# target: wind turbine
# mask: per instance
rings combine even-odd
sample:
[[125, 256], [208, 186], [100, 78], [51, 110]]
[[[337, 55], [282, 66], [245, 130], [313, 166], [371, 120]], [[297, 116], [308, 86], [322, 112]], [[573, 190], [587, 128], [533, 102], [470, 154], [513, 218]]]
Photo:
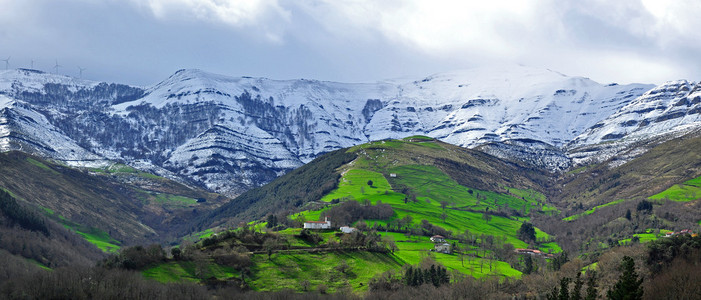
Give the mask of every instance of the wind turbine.
[[4, 61], [6, 66], [6, 71], [9, 67], [9, 61], [11, 57], [12, 56], [8, 56], [8, 58], [6, 59], [1, 60]]
[[34, 61], [32, 58], [31, 63], [31, 69], [34, 69]]
[[82, 78], [82, 75], [83, 71], [88, 70], [85, 68], [81, 68], [79, 65], [78, 67], [80, 76], [79, 74], [79, 78], [83, 79]]
[[56, 59], [56, 63], [54, 67], [56, 71], [57, 76], [58, 74], [58, 70], [61, 66], [62, 68], [62, 66], [58, 64], [57, 60]]

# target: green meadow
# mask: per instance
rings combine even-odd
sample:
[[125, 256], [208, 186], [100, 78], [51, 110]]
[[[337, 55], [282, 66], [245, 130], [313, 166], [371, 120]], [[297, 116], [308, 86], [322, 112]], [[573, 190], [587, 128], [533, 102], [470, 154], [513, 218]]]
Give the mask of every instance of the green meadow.
[[701, 177], [698, 177], [687, 181], [681, 184], [677, 184], [658, 194], [649, 197], [650, 200], [670, 200], [680, 202], [684, 202], [693, 201], [701, 198]]
[[202, 262], [188, 261], [172, 261], [154, 266], [141, 272], [145, 277], [154, 279], [162, 283], [187, 281], [198, 282], [202, 278], [206, 278], [213, 277], [220, 280], [225, 280], [234, 277], [240, 276], [240, 273], [231, 267], [217, 264], [210, 259]]
[[[405, 262], [397, 255], [363, 251], [339, 251], [337, 252], [305, 253], [283, 253], [273, 254], [269, 261], [267, 255], [258, 255], [254, 256], [255, 267], [251, 267], [250, 285], [254, 290], [263, 291], [279, 290], [283, 288], [289, 288], [299, 291], [304, 291], [300, 283], [306, 280], [310, 283], [310, 290], [316, 290], [320, 284], [326, 285], [331, 293], [343, 288], [350, 288], [356, 291], [365, 291], [369, 280], [376, 275], [389, 270], [400, 270]], [[351, 268], [344, 274], [335, 268], [344, 262]]]
[[[523, 199], [512, 196], [463, 187], [435, 167], [425, 166], [403, 166], [389, 170], [397, 176], [392, 178], [395, 182], [412, 188], [412, 192], [416, 194], [416, 201], [409, 200], [409, 196], [396, 192], [382, 174], [368, 170], [352, 169], [345, 172], [340, 180], [338, 188], [321, 199], [328, 202], [334, 199], [343, 199], [363, 201], [367, 199], [374, 205], [378, 201], [391, 205], [395, 213], [394, 219], [400, 219], [411, 215], [414, 224], [419, 224], [423, 219], [458, 234], [467, 230], [478, 235], [483, 234], [506, 237], [508, 243], [512, 243], [516, 248], [525, 248], [529, 245], [515, 237], [522, 223], [520, 220], [493, 215], [489, 221], [484, 219], [484, 211], [490, 209], [495, 210], [499, 207], [514, 209], [518, 208], [527, 212], [544, 207], [552, 211], [551, 206], [543, 204], [545, 197], [537, 192], [514, 189], [509, 189], [511, 193], [523, 195]], [[319, 220], [323, 210], [307, 211], [300, 214], [307, 220]], [[560, 248], [551, 243], [542, 250], [560, 252]], [[536, 238], [548, 239], [549, 235], [536, 228]], [[390, 220], [368, 220], [369, 225], [376, 223], [384, 225]], [[444, 210], [441, 205], [442, 201], [447, 204]], [[370, 179], [372, 186], [367, 184]]]
[[577, 219], [583, 216], [592, 214], [593, 213], [598, 209], [609, 206], [615, 205], [617, 204], [625, 201], [625, 199], [620, 199], [615, 201], [614, 201], [601, 205], [596, 206], [582, 213], [570, 216], [562, 219], [564, 221], [572, 221]]
[[51, 209], [42, 207], [42, 209], [47, 216], [55, 218], [63, 227], [74, 232], [79, 235], [88, 242], [94, 245], [104, 252], [109, 253], [117, 253], [121, 247], [121, 243], [113, 238], [106, 232], [97, 228], [84, 226], [69, 220], [62, 216], [57, 214]]

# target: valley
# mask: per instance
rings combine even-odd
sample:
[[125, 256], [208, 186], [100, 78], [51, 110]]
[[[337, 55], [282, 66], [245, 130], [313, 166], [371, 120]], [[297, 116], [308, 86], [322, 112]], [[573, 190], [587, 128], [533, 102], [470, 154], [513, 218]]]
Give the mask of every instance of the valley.
[[[403, 292], [427, 284], [439, 292], [462, 284], [496, 297], [490, 285], [509, 289], [508, 295], [545, 296], [559, 279], [582, 271], [598, 281], [600, 295], [615, 283], [616, 266], [623, 256], [635, 257], [644, 276], [667, 270], [645, 265], [648, 248], [687, 238], [695, 239], [701, 225], [701, 133], [699, 129], [698, 84], [680, 81], [653, 88], [645, 85], [607, 86], [549, 71], [518, 67], [507, 75], [494, 71], [479, 76], [479, 70], [434, 75], [411, 83], [345, 84], [304, 80], [292, 81], [226, 77], [187, 69], [150, 88], [89, 82], [27, 70], [6, 71], [0, 75], [1, 118], [0, 186], [3, 191], [3, 212], [0, 216], [0, 243], [7, 270], [37, 269], [21, 276], [44, 276], [47, 269], [58, 274], [72, 268], [83, 268], [75, 274], [139, 274], [128, 279], [151, 290], [178, 285], [188, 292], [210, 296], [225, 291], [234, 295], [325, 294], [353, 296]], [[505, 89], [494, 81], [518, 82], [519, 77], [529, 79]], [[329, 219], [331, 228], [303, 229], [310, 226]], [[572, 119], [567, 128], [560, 128], [564, 118]], [[8, 271], [2, 278], [9, 281], [14, 275]]]

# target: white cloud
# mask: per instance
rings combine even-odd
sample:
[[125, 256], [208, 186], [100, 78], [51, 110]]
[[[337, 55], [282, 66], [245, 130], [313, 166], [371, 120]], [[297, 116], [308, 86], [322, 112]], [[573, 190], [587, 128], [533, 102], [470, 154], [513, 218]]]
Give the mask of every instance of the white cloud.
[[[663, 1], [649, 0], [624, 0], [618, 1], [596, 0], [578, 0], [453, 1], [437, 0], [391, 1], [356, 0], [352, 1], [318, 0], [320, 1], [296, 3], [300, 8], [325, 28], [330, 34], [348, 39], [360, 39], [379, 35], [401, 48], [415, 49], [430, 59], [453, 60], [456, 68], [467, 65], [509, 62], [540, 66], [557, 61], [563, 65], [560, 69], [574, 75], [589, 76], [596, 80], [612, 80], [610, 75], [628, 73], [619, 81], [662, 81], [692, 74], [682, 62], [695, 59], [689, 56], [701, 49], [701, 7], [696, 0]], [[674, 76], [675, 68], [680, 75]]]
[[239, 29], [255, 28], [264, 34], [267, 39], [276, 42], [283, 42], [284, 26], [289, 20], [290, 13], [281, 7], [276, 0], [131, 0], [140, 7], [148, 9], [156, 18], [164, 20], [173, 20], [184, 21], [193, 20], [223, 24]]
[[[660, 82], [677, 79], [701, 80], [701, 64], [701, 7], [696, 0], [659, 1], [655, 0], [520, 0], [504, 1], [390, 0], [209, 0], [0, 0], [0, 55], [12, 56], [13, 66], [24, 66], [37, 59], [39, 67], [46, 67], [55, 60], [66, 61], [74, 60], [94, 72], [98, 69], [83, 62], [90, 56], [93, 61], [121, 61], [138, 57], [144, 58], [138, 67], [123, 67], [121, 78], [130, 79], [145, 68], [157, 75], [141, 76], [153, 81], [179, 67], [199, 67], [230, 74], [244, 74], [286, 78], [302, 76], [326, 80], [372, 81], [407, 75], [422, 76], [435, 72], [504, 63], [516, 63], [548, 68], [572, 75], [586, 76], [601, 82]], [[113, 70], [104, 69], [103, 74], [109, 75]]]
[[331, 0], [324, 0], [310, 4], [302, 4], [301, 7], [310, 15], [317, 19], [327, 30], [340, 35], [347, 35], [351, 31], [371, 32], [378, 31], [388, 39], [412, 47], [417, 47], [427, 53], [441, 55], [463, 51], [490, 52], [494, 55], [507, 55], [513, 53], [513, 49], [511, 39], [521, 36], [518, 31], [530, 33], [540, 28], [530, 26], [538, 17], [538, 8], [525, 1], [499, 1], [495, 2], [473, 1], [374, 1], [370, 0], [342, 2]]

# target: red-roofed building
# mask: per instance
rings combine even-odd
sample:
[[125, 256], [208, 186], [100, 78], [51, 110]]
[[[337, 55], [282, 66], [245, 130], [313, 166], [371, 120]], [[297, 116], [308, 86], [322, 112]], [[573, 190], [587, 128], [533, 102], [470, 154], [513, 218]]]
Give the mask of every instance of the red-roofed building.
[[328, 217], [325, 217], [325, 221], [308, 221], [304, 222], [304, 227], [302, 228], [309, 229], [327, 229], [331, 228], [331, 223], [328, 219]]

